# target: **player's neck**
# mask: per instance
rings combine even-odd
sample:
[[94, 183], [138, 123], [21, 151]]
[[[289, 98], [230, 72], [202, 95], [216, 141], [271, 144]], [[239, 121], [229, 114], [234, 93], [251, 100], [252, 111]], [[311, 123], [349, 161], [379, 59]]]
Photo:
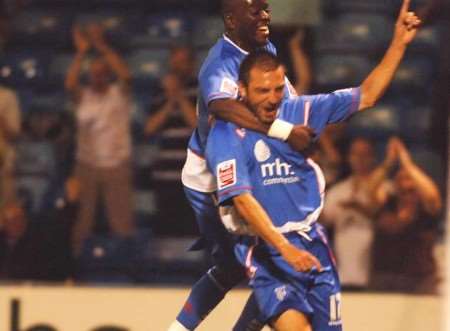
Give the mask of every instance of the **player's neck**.
[[236, 34], [231, 31], [227, 31], [226, 33], [225, 31], [225, 36], [233, 43], [242, 50], [246, 52], [251, 52], [255, 50], [255, 48], [250, 46], [249, 44], [245, 42]]

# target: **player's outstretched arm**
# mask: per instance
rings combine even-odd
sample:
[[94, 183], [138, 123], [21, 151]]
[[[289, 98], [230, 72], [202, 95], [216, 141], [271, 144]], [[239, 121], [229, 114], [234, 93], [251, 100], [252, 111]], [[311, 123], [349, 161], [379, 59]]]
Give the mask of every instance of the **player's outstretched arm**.
[[409, 11], [410, 0], [404, 0], [397, 20], [395, 26], [394, 36], [388, 49], [379, 65], [374, 69], [364, 81], [361, 86], [361, 100], [359, 110], [363, 110], [373, 106], [383, 94], [390, 83], [404, 55], [407, 45], [414, 39], [421, 21], [414, 12]]
[[234, 197], [233, 200], [235, 206], [240, 215], [245, 219], [255, 232], [260, 237], [275, 248], [292, 267], [297, 271], [304, 272], [311, 270], [311, 268], [316, 267], [318, 271], [321, 271], [321, 265], [317, 258], [308, 252], [297, 248], [293, 245], [281, 234], [277, 230], [273, 225], [269, 217], [263, 208], [255, 198], [249, 193], [244, 193]]
[[244, 103], [230, 98], [231, 99], [221, 99], [213, 100], [209, 105], [210, 111], [218, 118], [224, 121], [233, 123], [240, 127], [259, 132], [275, 138], [287, 141], [295, 150], [302, 151], [310, 146], [310, 144], [314, 135], [314, 131], [309, 127], [301, 125], [294, 125], [277, 119], [271, 126], [267, 126], [257, 119], [255, 115], [248, 108]]

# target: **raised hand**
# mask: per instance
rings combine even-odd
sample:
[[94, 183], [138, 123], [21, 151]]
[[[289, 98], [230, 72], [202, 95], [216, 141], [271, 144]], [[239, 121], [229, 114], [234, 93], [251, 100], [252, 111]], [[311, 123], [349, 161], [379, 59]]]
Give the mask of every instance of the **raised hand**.
[[304, 151], [310, 147], [312, 140], [315, 136], [314, 130], [307, 126], [301, 125], [295, 125], [292, 130], [287, 140], [290, 146], [297, 151], [301, 152]]
[[410, 0], [403, 0], [402, 6], [397, 20], [396, 22], [394, 36], [394, 41], [406, 45], [412, 41], [416, 35], [419, 27], [421, 23], [421, 21], [417, 15], [413, 11], [409, 11]]
[[74, 45], [78, 53], [85, 53], [89, 50], [90, 46], [91, 46], [89, 41], [79, 27], [80, 26], [75, 26], [72, 32]]

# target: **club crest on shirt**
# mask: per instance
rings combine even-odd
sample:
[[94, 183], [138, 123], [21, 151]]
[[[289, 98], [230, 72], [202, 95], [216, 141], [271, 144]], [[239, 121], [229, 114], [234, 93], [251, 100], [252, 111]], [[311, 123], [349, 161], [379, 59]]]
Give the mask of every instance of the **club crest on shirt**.
[[283, 301], [285, 298], [287, 294], [286, 286], [284, 285], [279, 287], [278, 287], [274, 290], [276, 297], [279, 301]]
[[236, 161], [235, 159], [231, 159], [220, 163], [217, 166], [217, 170], [218, 190], [223, 189], [231, 186], [235, 184], [236, 182]]
[[234, 81], [229, 78], [226, 77], [222, 79], [222, 80], [220, 88], [220, 92], [229, 94], [233, 96], [234, 97], [236, 97], [238, 93], [238, 86]]
[[258, 162], [264, 162], [268, 160], [270, 158], [271, 154], [270, 148], [267, 145], [263, 140], [258, 140], [255, 145], [254, 148], [254, 153], [255, 157]]

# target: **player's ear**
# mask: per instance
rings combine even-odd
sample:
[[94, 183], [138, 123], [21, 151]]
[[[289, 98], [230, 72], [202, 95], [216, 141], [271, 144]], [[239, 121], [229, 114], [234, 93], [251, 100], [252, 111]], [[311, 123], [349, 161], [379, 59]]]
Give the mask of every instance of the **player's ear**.
[[223, 16], [224, 23], [226, 30], [234, 30], [235, 26], [233, 17], [231, 13], [225, 13]]
[[242, 81], [239, 81], [238, 84], [239, 92], [239, 96], [240, 94], [241, 98], [245, 99], [247, 96], [247, 91], [246, 87]]

